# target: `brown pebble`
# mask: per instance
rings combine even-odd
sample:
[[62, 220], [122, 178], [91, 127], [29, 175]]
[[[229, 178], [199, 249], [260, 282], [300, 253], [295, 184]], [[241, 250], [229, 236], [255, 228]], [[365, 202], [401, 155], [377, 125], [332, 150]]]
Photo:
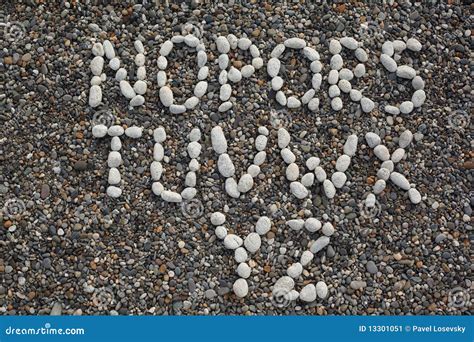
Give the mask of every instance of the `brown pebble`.
[[336, 136], [338, 131], [336, 128], [331, 128], [330, 127], [329, 132], [332, 136]]
[[346, 8], [346, 5], [345, 4], [341, 4], [336, 7], [336, 11], [339, 13], [341, 13], [345, 12]]
[[233, 61], [233, 66], [236, 68], [240, 69], [242, 66], [242, 61], [236, 60]]
[[260, 29], [256, 28], [258, 29], [256, 29], [252, 32], [252, 36], [255, 37], [259, 37], [261, 32]]
[[44, 184], [41, 186], [41, 190], [40, 195], [41, 199], [45, 199], [49, 196], [50, 192], [50, 188], [48, 184]]
[[398, 261], [402, 259], [402, 255], [399, 253], [397, 253], [393, 255], [394, 259]]
[[21, 61], [28, 62], [30, 61], [32, 56], [31, 55], [30, 53], [27, 53], [23, 55], [21, 59], [23, 60]]
[[474, 169], [474, 160], [470, 160], [466, 162], [465, 161], [462, 165], [462, 168], [467, 169], [469, 170]]

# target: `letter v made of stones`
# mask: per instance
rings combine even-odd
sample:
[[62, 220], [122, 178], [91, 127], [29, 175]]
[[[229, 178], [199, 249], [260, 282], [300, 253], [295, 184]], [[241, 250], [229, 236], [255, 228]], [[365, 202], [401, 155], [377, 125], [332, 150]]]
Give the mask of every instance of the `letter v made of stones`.
[[237, 198], [251, 190], [254, 184], [254, 178], [258, 176], [261, 172], [260, 167], [266, 160], [266, 154], [265, 149], [267, 145], [268, 137], [269, 132], [267, 128], [262, 126], [257, 129], [259, 134], [255, 140], [255, 147], [257, 151], [254, 157], [253, 162], [248, 168], [246, 172], [240, 178], [237, 183], [235, 176], [235, 167], [227, 150], [227, 141], [221, 126], [215, 126], [211, 131], [211, 138], [212, 148], [219, 157], [217, 163], [219, 173], [226, 178], [225, 185], [225, 190], [228, 195], [234, 198]]

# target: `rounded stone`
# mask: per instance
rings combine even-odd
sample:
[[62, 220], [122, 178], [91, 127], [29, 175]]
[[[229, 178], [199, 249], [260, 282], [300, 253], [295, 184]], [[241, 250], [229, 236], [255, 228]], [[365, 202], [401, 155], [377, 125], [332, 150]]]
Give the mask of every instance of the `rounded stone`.
[[246, 280], [242, 278], [240, 278], [236, 280], [233, 285], [233, 290], [236, 296], [240, 298], [244, 298], [248, 293], [248, 284]]
[[316, 292], [318, 297], [322, 299], [326, 298], [328, 293], [328, 289], [327, 285], [323, 281], [319, 281], [316, 285]]
[[299, 295], [300, 300], [304, 301], [305, 302], [312, 302], [316, 300], [317, 294], [315, 286], [313, 284], [309, 284], [302, 288]]
[[304, 226], [308, 231], [312, 233], [318, 231], [320, 228], [321, 230], [321, 223], [318, 219], [314, 218], [309, 218], [305, 220]]
[[294, 181], [296, 182], [290, 182], [290, 190], [291, 192], [296, 198], [301, 199], [302, 199], [308, 196], [309, 193], [302, 183]]
[[317, 239], [317, 240], [313, 242], [310, 248], [310, 251], [314, 254], [318, 253], [320, 251], [328, 245], [330, 241], [330, 238], [326, 236], [322, 236]]
[[257, 234], [261, 235], [265, 235], [271, 228], [271, 221], [267, 216], [263, 216], [259, 218], [256, 224], [255, 231], [256, 229]]
[[240, 277], [245, 279], [249, 277], [251, 273], [251, 269], [247, 263], [243, 262], [239, 264], [236, 270], [237, 273]]
[[249, 191], [253, 186], [254, 180], [253, 182], [253, 177], [249, 174], [244, 174], [240, 179], [238, 183], [238, 191], [242, 193], [245, 193]]
[[249, 251], [250, 253], [254, 253], [260, 248], [261, 244], [261, 239], [259, 234], [253, 232], [248, 234], [244, 241], [244, 245], [248, 252]]
[[218, 238], [222, 240], [223, 239], [226, 237], [227, 233], [227, 229], [225, 227], [221, 226], [217, 226], [215, 230], [215, 233]]
[[214, 212], [213, 214], [212, 212], [210, 219], [212, 224], [216, 226], [217, 226], [221, 225], [225, 223], [226, 219], [224, 214], [220, 212]]
[[231, 249], [233, 250], [243, 245], [243, 240], [238, 236], [234, 234], [228, 234], [224, 239], [224, 245], [227, 249]]
[[289, 276], [294, 279], [297, 279], [301, 274], [303, 270], [303, 265], [302, 267], [301, 263], [298, 262], [293, 264], [289, 267], [288, 266], [287, 272], [288, 276]]

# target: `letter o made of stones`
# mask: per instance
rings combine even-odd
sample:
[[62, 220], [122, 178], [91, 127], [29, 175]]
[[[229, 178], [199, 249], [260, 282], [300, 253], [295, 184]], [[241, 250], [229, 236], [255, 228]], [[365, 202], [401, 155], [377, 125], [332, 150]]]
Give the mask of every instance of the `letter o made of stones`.
[[[312, 111], [317, 111], [319, 107], [319, 99], [314, 96], [320, 88], [322, 81], [320, 57], [318, 52], [314, 49], [306, 45], [306, 43], [303, 39], [297, 38], [288, 38], [283, 43], [276, 46], [271, 53], [271, 57], [267, 65], [267, 72], [271, 79], [271, 85], [273, 90], [276, 91], [276, 100], [280, 105], [285, 106], [290, 109], [294, 109], [299, 108], [303, 105], [308, 105], [308, 108]], [[286, 97], [282, 90], [284, 83], [283, 79], [279, 76], [281, 65], [280, 57], [286, 49], [290, 49], [301, 50], [303, 54], [311, 63], [310, 68], [312, 72], [312, 89], [308, 90], [300, 99], [296, 96]]]
[[[160, 51], [160, 55], [157, 62], [159, 70], [157, 77], [158, 81], [160, 102], [166, 107], [168, 107], [172, 114], [181, 114], [196, 107], [199, 103], [201, 97], [206, 94], [208, 85], [206, 80], [208, 75], [207, 58], [204, 45], [197, 37], [191, 34], [185, 36], [177, 35], [166, 41], [162, 45]], [[170, 54], [175, 44], [183, 43], [189, 47], [195, 49], [197, 53], [196, 61], [199, 69], [198, 76], [198, 81], [194, 88], [194, 96], [189, 97], [183, 104], [174, 104], [174, 97], [171, 88], [167, 86], [166, 70], [168, 66], [167, 56]]]
[[[232, 88], [229, 82], [238, 83], [244, 78], [248, 78], [252, 77], [256, 70], [262, 68], [263, 62], [259, 49], [250, 39], [246, 37], [238, 38], [231, 34], [226, 37], [222, 36], [216, 37], [216, 46], [219, 54], [218, 61], [220, 72], [218, 79], [220, 86], [220, 92], [219, 97], [222, 102], [219, 108], [219, 112], [224, 112], [232, 108], [233, 104], [230, 100], [232, 93]], [[229, 52], [237, 49], [244, 51], [249, 51], [252, 58], [251, 64], [245, 65], [239, 70], [230, 63]]]

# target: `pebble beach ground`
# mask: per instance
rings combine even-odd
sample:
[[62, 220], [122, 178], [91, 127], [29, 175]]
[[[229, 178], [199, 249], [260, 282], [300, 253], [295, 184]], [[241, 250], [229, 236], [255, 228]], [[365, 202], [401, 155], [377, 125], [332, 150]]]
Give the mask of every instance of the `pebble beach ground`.
[[[224, 4], [158, 6], [143, 2], [97, 5], [72, 2], [16, 1], [1, 6], [0, 95], [0, 314], [89, 315], [198, 314], [345, 315], [472, 314], [472, 189], [474, 158], [472, 139], [472, 6], [454, 1], [378, 4], [355, 2], [324, 4], [289, 2], [232, 2]], [[183, 44], [175, 35], [187, 36]]]

